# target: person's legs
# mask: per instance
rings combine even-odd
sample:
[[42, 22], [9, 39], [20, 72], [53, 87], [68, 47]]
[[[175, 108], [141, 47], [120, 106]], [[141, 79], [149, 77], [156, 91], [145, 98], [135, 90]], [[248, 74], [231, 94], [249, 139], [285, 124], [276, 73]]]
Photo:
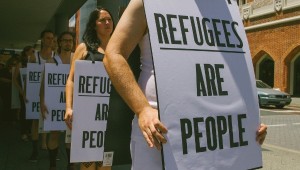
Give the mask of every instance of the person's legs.
[[32, 123], [31, 135], [32, 143], [32, 154], [30, 158], [30, 161], [35, 162], [37, 162], [38, 150], [38, 136], [39, 138], [38, 133], [38, 120], [33, 120]]
[[60, 132], [58, 131], [51, 131], [49, 136], [48, 145], [47, 144], [48, 148], [50, 164], [50, 169], [56, 167], [56, 159], [58, 151], [58, 145]]
[[100, 162], [95, 162], [97, 169], [98, 170], [111, 170], [111, 167], [109, 166], [105, 166], [104, 168], [103, 163], [102, 161], [98, 161]]
[[47, 133], [41, 133], [42, 139], [42, 146], [40, 147], [44, 150], [47, 150]]
[[80, 170], [96, 170], [96, 164], [93, 162], [82, 162], [80, 165]]
[[26, 120], [26, 116], [25, 103], [22, 99], [21, 101], [20, 117], [20, 124], [21, 130], [20, 128], [21, 134], [21, 139], [24, 141], [28, 141], [28, 137], [29, 131], [30, 131], [28, 127], [28, 122], [29, 124], [30, 120]]
[[70, 153], [71, 143], [66, 143], [65, 145], [67, 157], [67, 170], [74, 170], [75, 168], [75, 167], [74, 163], [70, 163]]

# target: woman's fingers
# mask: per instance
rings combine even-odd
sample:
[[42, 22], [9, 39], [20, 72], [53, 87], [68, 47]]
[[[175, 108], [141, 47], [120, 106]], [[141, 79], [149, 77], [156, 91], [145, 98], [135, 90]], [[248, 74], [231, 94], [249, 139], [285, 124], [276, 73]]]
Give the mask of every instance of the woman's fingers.
[[65, 114], [64, 120], [69, 129], [72, 130], [72, 114], [68, 112]]
[[262, 145], [266, 137], [267, 133], [267, 126], [263, 124], [261, 124], [259, 130], [257, 131], [257, 135], [256, 140], [260, 143], [258, 144]]

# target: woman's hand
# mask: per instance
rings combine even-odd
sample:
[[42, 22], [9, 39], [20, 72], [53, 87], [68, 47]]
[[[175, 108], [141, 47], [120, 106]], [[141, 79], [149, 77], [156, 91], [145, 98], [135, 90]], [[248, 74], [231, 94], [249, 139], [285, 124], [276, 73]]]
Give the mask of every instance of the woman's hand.
[[66, 109], [66, 111], [65, 115], [64, 120], [69, 129], [72, 130], [72, 124], [73, 114], [73, 110], [71, 109]]
[[46, 105], [43, 103], [41, 103], [41, 113], [44, 120], [46, 119], [46, 114], [48, 114], [48, 110]]
[[158, 112], [157, 110], [150, 107], [143, 110], [143, 111], [138, 114], [138, 120], [139, 126], [145, 139], [149, 146], [149, 147], [153, 147], [154, 145], [157, 149], [161, 149], [161, 143], [166, 143], [167, 141], [163, 135], [167, 133], [167, 128], [159, 121], [158, 116]]
[[22, 91], [21, 95], [25, 103], [28, 103], [29, 101], [26, 97], [26, 95], [24, 91]]
[[261, 145], [262, 145], [264, 141], [267, 134], [267, 126], [265, 124], [261, 124], [257, 132], [256, 139], [257, 142]]

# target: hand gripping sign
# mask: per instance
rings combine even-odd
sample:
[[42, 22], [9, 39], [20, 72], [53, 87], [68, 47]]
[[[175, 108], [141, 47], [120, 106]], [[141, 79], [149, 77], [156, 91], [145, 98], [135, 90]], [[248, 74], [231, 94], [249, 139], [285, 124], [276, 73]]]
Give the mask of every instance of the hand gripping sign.
[[238, 7], [235, 1], [227, 0], [184, 0], [144, 0], [145, 9], [153, 57], [155, 71], [159, 112], [161, 120], [168, 128], [167, 138], [168, 142], [164, 147], [163, 152], [165, 169], [220, 169], [224, 170], [257, 168], [262, 166], [260, 146], [255, 141], [257, 128], [259, 124], [259, 112], [252, 65], [249, 49]]

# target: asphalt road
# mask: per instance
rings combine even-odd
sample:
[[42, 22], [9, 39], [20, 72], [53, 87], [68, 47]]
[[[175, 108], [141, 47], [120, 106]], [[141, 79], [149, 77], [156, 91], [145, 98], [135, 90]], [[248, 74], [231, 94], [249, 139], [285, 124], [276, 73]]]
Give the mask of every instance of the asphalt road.
[[287, 107], [283, 109], [278, 109], [271, 107], [261, 108], [261, 121], [268, 125], [268, 134], [265, 142], [262, 147], [263, 161], [263, 166], [262, 170], [300, 170], [300, 107]]

